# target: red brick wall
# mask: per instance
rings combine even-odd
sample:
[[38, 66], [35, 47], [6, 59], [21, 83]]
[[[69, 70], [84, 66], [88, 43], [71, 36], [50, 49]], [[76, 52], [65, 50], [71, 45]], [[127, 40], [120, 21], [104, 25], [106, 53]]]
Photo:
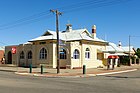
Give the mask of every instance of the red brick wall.
[[0, 50], [0, 63], [1, 61], [4, 56], [4, 50]]

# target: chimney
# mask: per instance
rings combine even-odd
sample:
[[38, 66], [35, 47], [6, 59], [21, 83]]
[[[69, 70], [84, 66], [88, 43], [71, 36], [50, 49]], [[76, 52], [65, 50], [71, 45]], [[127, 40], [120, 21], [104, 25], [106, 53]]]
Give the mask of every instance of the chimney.
[[71, 32], [72, 30], [72, 25], [71, 24], [67, 24], [66, 27], [66, 32]]
[[122, 46], [121, 41], [119, 41], [118, 47], [121, 48]]
[[92, 35], [95, 40], [96, 37], [96, 25], [93, 25], [92, 28]]

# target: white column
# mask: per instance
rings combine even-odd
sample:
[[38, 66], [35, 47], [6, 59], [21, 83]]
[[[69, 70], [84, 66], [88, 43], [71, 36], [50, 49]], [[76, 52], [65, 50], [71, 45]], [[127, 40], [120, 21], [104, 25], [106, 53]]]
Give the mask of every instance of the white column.
[[119, 58], [115, 59], [115, 67], [117, 67], [118, 63], [118, 59]]
[[110, 69], [114, 68], [113, 67], [113, 59], [110, 59]]

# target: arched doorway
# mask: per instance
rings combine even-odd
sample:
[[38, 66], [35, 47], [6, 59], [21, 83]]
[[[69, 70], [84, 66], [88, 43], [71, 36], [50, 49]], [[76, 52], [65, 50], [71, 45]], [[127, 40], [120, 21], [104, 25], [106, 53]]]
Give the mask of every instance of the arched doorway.
[[10, 50], [8, 53], [8, 57], [7, 64], [12, 64], [12, 54]]

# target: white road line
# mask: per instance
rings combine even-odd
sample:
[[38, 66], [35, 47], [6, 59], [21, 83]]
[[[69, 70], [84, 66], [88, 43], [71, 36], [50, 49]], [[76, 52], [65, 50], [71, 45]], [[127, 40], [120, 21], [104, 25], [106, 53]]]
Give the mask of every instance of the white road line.
[[95, 75], [106, 75], [115, 74], [128, 72], [136, 71], [138, 69], [131, 69], [133, 70], [128, 70], [115, 72], [110, 72], [98, 74]]

